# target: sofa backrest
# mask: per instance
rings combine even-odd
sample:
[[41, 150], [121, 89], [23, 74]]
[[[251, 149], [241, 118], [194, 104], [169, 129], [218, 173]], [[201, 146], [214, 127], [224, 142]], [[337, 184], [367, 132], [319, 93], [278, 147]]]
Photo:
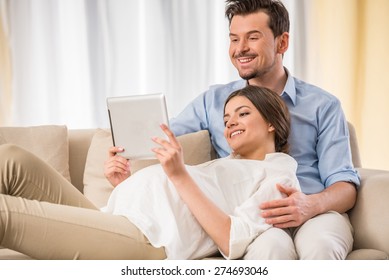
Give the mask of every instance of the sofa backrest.
[[359, 149], [356, 133], [354, 126], [349, 122], [348, 121], [348, 125], [350, 136], [350, 142], [352, 157], [352, 161], [355, 168], [361, 168], [362, 166]]
[[[68, 134], [69, 138], [69, 165], [71, 180], [74, 186], [75, 186], [81, 191], [83, 191], [83, 178], [85, 167], [86, 159], [89, 147], [93, 137], [97, 129], [78, 129], [74, 130], [69, 130]], [[350, 123], [348, 123], [349, 130], [350, 134], [350, 143], [352, 154], [352, 160], [355, 167], [358, 168], [362, 167], [361, 162], [356, 134], [354, 126]]]

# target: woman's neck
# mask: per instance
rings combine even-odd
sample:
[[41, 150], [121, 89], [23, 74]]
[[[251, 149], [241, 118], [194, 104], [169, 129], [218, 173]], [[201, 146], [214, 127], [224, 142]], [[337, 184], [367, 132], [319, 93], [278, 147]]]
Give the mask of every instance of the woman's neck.
[[250, 153], [234, 153], [234, 157], [242, 159], [259, 160], [264, 160], [267, 154], [274, 153], [276, 152], [274, 146], [263, 149], [260, 149], [252, 152]]

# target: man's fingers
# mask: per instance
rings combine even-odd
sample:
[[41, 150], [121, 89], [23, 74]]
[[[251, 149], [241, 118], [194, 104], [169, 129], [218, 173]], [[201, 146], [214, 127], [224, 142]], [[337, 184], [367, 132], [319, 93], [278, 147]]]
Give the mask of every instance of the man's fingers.
[[274, 200], [261, 203], [260, 205], [260, 209], [264, 210], [267, 209], [277, 208], [281, 207], [285, 207], [289, 205], [288, 201], [285, 199], [277, 199], [279, 200]]
[[279, 208], [275, 208], [262, 211], [261, 212], [261, 216], [265, 218], [273, 217], [277, 217], [286, 215], [290, 215], [291, 213], [291, 209], [288, 207], [281, 207]]
[[277, 189], [281, 192], [287, 195], [288, 196], [289, 196], [298, 191], [298, 190], [292, 187], [285, 186], [281, 184], [276, 184]]

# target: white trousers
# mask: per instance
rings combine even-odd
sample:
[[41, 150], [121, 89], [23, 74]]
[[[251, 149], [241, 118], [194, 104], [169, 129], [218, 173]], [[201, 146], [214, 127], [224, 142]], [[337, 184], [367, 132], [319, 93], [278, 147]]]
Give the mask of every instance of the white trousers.
[[331, 211], [312, 218], [299, 227], [295, 228], [285, 229], [271, 228], [259, 236], [250, 244], [243, 259], [270, 260], [292, 260], [296, 259], [309, 260], [332, 260], [345, 259], [353, 246], [353, 229], [351, 225], [347, 214], [340, 214], [334, 211]]

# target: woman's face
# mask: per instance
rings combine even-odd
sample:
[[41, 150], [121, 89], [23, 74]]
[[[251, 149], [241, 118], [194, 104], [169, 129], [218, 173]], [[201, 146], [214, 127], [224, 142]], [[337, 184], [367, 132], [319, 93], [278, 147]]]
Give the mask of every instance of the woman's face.
[[274, 135], [274, 127], [265, 121], [262, 116], [250, 100], [242, 96], [236, 96], [229, 101], [225, 106], [224, 119], [225, 126], [224, 135], [229, 145], [235, 154], [239, 154], [242, 158], [251, 159], [263, 159], [267, 153], [275, 152]]

